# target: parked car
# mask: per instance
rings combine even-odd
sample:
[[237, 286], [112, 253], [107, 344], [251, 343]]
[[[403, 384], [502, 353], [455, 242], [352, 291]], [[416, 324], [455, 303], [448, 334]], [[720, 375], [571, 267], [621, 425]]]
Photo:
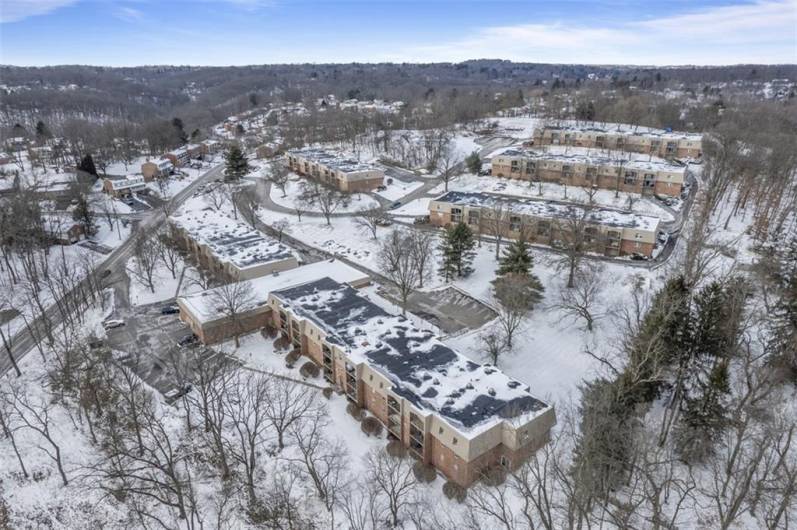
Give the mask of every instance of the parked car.
[[179, 307], [175, 305], [167, 305], [169, 306], [165, 306], [160, 309], [160, 313], [163, 315], [167, 315], [179, 313]]
[[657, 239], [659, 243], [664, 244], [666, 244], [669, 238], [669, 234], [667, 232], [663, 231], [659, 231], [657, 235]]
[[422, 224], [427, 224], [431, 221], [428, 215], [424, 216], [421, 216], [414, 218], [413, 223], [417, 225]]
[[103, 324], [105, 330], [115, 329], [116, 328], [121, 327], [125, 325], [124, 321], [120, 319], [109, 319], [111, 320], [106, 320]]
[[165, 398], [170, 401], [173, 401], [183, 396], [192, 390], [192, 387], [189, 383], [182, 388], [177, 388], [167, 391], [164, 395]]
[[386, 217], [381, 217], [375, 220], [375, 224], [378, 226], [384, 226], [382, 227], [390, 226], [393, 224], [392, 220]]
[[182, 346], [186, 346], [194, 344], [198, 341], [198, 337], [194, 334], [192, 333], [183, 337], [178, 341], [178, 345]]
[[104, 279], [108, 277], [112, 274], [112, 271], [109, 269], [104, 269], [101, 274], [101, 278]]
[[377, 186], [376, 190], [379, 191], [384, 191], [388, 188], [386, 186], [382, 185], [378, 186]]
[[401, 201], [395, 201], [390, 207], [390, 209], [394, 209], [398, 208], [402, 205]]
[[632, 260], [637, 261], [647, 261], [648, 257], [642, 254], [636, 253], [635, 253], [630, 256], [631, 261]]

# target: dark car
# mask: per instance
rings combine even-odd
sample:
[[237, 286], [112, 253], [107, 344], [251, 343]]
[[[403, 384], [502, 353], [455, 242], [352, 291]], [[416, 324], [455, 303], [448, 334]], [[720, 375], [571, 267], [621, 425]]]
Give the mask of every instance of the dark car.
[[630, 256], [631, 261], [632, 260], [637, 261], [647, 261], [648, 257], [642, 254], [636, 253], [635, 253]]
[[112, 271], [109, 269], [105, 269], [101, 274], [101, 278], [104, 279], [108, 277], [112, 274]]
[[195, 334], [191, 333], [179, 339], [178, 344], [181, 346], [186, 346], [194, 344], [199, 340]]
[[165, 306], [160, 309], [160, 313], [163, 315], [167, 315], [179, 313], [179, 306], [170, 305], [169, 306]]
[[390, 208], [393, 209], [399, 208], [402, 204], [401, 201], [397, 201], [393, 203]]
[[388, 188], [386, 186], [382, 185], [378, 186], [377, 186], [376, 190], [379, 191], [384, 191]]

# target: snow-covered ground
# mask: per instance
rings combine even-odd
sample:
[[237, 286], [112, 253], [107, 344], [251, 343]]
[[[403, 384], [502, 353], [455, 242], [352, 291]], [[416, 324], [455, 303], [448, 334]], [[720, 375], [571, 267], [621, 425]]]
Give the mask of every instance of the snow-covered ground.
[[[319, 212], [320, 210], [317, 205], [312, 205], [302, 204], [299, 198], [302, 192], [302, 185], [305, 180], [301, 177], [297, 176], [289, 180], [286, 186], [286, 196], [283, 197], [282, 190], [274, 186], [271, 187], [270, 196], [271, 200], [275, 203], [286, 208], [294, 209], [298, 206], [305, 210]], [[362, 210], [373, 209], [379, 207], [379, 202], [375, 199], [364, 193], [353, 193], [348, 195], [349, 202], [335, 209], [335, 213], [356, 212]]]
[[123, 175], [136, 174], [140, 173], [142, 164], [149, 160], [158, 159], [147, 156], [140, 156], [134, 158], [129, 162], [119, 161], [109, 164], [105, 169], [105, 173], [108, 175], [118, 176]]
[[388, 184], [386, 179], [385, 183], [386, 189], [382, 191], [376, 191], [375, 193], [384, 198], [391, 201], [395, 201], [405, 196], [423, 186], [424, 183], [420, 181], [405, 182], [394, 178], [392, 183]]
[[429, 214], [429, 204], [432, 199], [427, 197], [421, 197], [423, 198], [416, 199], [397, 208], [389, 211], [390, 214], [396, 216], [420, 216]]

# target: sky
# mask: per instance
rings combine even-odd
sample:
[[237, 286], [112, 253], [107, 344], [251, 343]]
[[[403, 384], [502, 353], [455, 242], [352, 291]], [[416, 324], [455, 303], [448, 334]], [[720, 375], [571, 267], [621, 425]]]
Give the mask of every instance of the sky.
[[770, 64], [797, 63], [797, 0], [594, 0], [503, 1], [481, 0], [367, 0], [351, 1], [315, 0], [0, 0], [0, 64], [31, 66], [66, 64], [125, 66], [161, 64], [186, 65], [231, 65], [296, 63], [401, 62], [457, 62], [472, 59], [503, 59], [521, 62], [588, 64], [697, 65], [755, 63]]

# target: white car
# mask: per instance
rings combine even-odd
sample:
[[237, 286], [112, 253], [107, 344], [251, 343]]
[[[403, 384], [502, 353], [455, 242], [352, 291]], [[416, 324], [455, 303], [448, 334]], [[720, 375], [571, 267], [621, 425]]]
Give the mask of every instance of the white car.
[[108, 330], [124, 326], [125, 324], [126, 323], [122, 320], [118, 319], [112, 319], [104, 322], [103, 325], [105, 330]]

